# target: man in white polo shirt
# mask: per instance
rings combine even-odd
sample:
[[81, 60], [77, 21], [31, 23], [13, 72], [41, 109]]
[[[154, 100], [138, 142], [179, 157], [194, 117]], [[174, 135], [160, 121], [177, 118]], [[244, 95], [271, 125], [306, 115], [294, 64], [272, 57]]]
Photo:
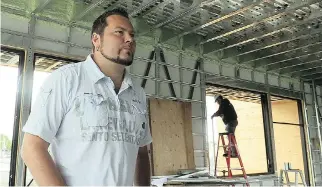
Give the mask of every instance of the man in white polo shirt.
[[[150, 185], [150, 166], [147, 147], [152, 141], [147, 118], [146, 99], [145, 92], [141, 87], [134, 84], [130, 76], [126, 71], [125, 67], [132, 64], [135, 48], [134, 31], [127, 14], [124, 10], [116, 9], [103, 14], [95, 20], [92, 30], [92, 37], [93, 53], [89, 55], [85, 61], [74, 64], [67, 65], [53, 72], [45, 82], [42, 87], [27, 122], [23, 128], [25, 134], [22, 150], [22, 157], [38, 185], [53, 186], [65, 185], [72, 186], [82, 185], [95, 186], [129, 186], [134, 185], [146, 186]], [[47, 152], [50, 147], [50, 154]]]

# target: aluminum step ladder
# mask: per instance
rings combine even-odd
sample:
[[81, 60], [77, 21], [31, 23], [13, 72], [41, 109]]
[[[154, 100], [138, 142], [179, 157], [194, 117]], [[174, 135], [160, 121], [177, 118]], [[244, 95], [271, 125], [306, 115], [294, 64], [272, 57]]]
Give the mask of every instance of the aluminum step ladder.
[[[280, 170], [280, 186], [284, 186], [286, 184], [288, 186], [296, 186], [300, 185], [305, 187], [307, 186], [305, 181], [304, 176], [302, 171], [298, 169], [283, 169], [285, 170]], [[289, 173], [294, 173], [295, 175], [295, 183], [290, 182], [289, 177]], [[301, 179], [301, 183], [298, 182], [298, 177], [299, 175]], [[284, 183], [284, 179], [283, 177], [285, 174], [286, 183]]]

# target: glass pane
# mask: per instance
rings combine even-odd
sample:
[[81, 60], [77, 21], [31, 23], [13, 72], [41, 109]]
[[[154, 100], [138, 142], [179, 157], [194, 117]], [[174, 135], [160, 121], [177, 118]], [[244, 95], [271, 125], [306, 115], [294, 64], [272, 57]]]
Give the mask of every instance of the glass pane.
[[[35, 61], [35, 69], [33, 82], [32, 101], [32, 106], [33, 106], [39, 92], [40, 88], [46, 79], [50, 74], [53, 71], [71, 62], [58, 60], [56, 59], [51, 58], [47, 58], [36, 56]], [[36, 182], [31, 180], [33, 179], [33, 178], [28, 168], [27, 169], [26, 180], [26, 184], [28, 184], [31, 182], [30, 186], [37, 186]]]
[[1, 51], [0, 72], [0, 87], [1, 91], [0, 92], [0, 186], [8, 186], [9, 182], [9, 178], [11, 155], [11, 151], [13, 132], [14, 123], [15, 115], [15, 110], [17, 87], [17, 80], [19, 71], [18, 70], [19, 58], [21, 58], [17, 54], [4, 51]]
[[[303, 173], [305, 172], [304, 165], [305, 161], [304, 160], [305, 149], [304, 148], [304, 138], [303, 127], [299, 125], [299, 114], [297, 102], [298, 101], [286, 99], [280, 98], [281, 99], [272, 102], [272, 112], [274, 124], [274, 136], [276, 155], [277, 167], [277, 171], [279, 171], [284, 168], [285, 170], [284, 163], [291, 163], [291, 169], [300, 169]], [[291, 182], [295, 182], [295, 178], [294, 174], [289, 176]]]

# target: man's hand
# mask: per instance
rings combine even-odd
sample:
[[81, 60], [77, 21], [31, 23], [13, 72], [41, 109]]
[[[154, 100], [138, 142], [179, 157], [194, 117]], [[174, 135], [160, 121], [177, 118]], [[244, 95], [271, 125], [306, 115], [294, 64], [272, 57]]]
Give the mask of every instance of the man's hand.
[[29, 169], [36, 182], [39, 186], [66, 186], [66, 185], [61, 175], [57, 169], [51, 157], [48, 152], [49, 143], [48, 143], [39, 137], [25, 132], [21, 153], [22, 158], [25, 163]]
[[136, 163], [135, 181], [135, 185], [138, 186], [149, 186], [151, 185], [151, 181], [150, 164], [148, 152], [147, 146], [143, 146], [145, 147], [140, 147], [139, 150]]

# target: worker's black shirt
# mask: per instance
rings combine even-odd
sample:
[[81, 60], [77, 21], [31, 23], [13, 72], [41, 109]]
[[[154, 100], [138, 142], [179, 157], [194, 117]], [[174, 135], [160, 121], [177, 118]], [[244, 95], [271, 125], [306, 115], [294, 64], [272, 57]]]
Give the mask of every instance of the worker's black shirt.
[[223, 121], [225, 124], [231, 121], [237, 120], [237, 114], [233, 106], [228, 99], [223, 99], [221, 104], [220, 105], [218, 111], [212, 116], [221, 116]]

